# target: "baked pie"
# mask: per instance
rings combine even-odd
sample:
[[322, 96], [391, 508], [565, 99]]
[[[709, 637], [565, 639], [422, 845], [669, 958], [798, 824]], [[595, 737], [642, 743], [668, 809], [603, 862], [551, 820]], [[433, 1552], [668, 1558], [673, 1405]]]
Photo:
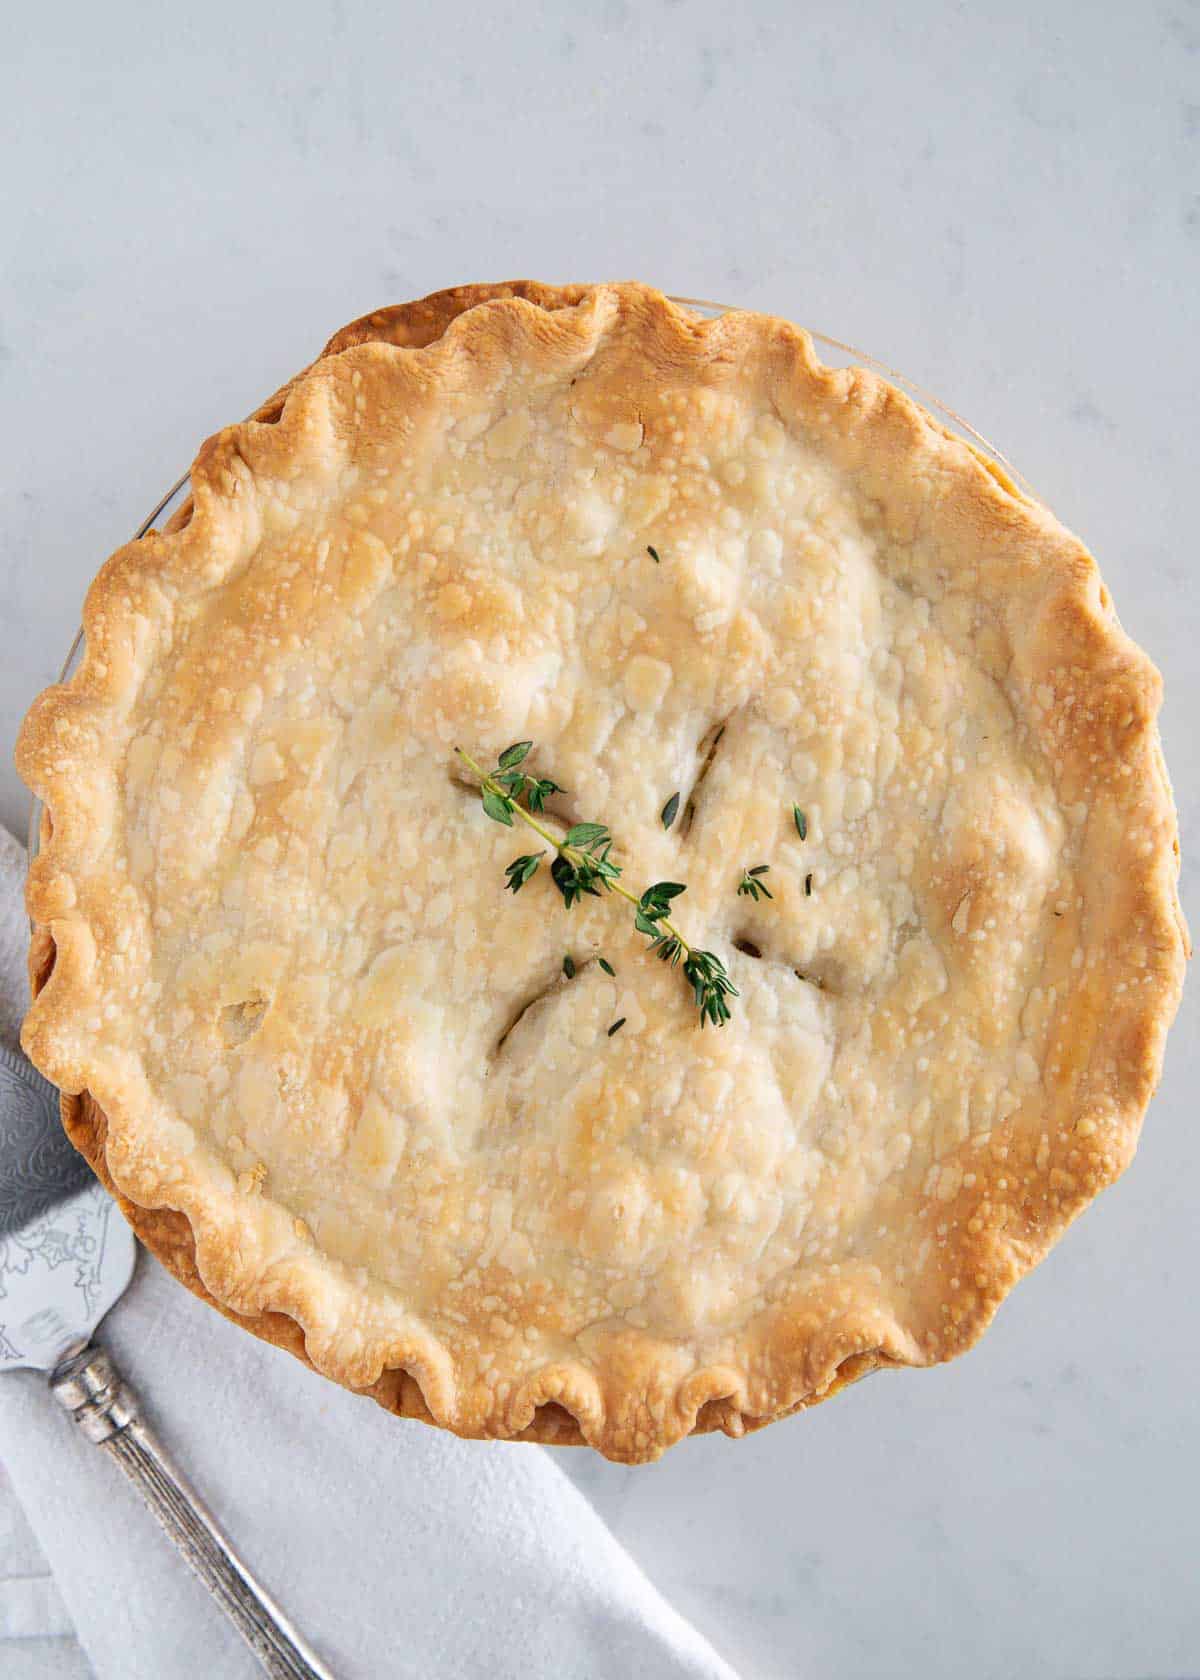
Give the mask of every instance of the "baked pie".
[[463, 287], [357, 321], [261, 412], [202, 445], [182, 516], [110, 558], [87, 596], [83, 665], [31, 709], [18, 763], [49, 814], [29, 883], [36, 995], [23, 1042], [64, 1096], [66, 1126], [151, 1249], [219, 1310], [393, 1410], [469, 1436], [588, 1442], [614, 1460], [647, 1461], [693, 1430], [745, 1431], [814, 1403], [874, 1368], [941, 1362], [974, 1343], [1011, 1287], [1131, 1158], [1179, 996], [1188, 941], [1177, 898], [1177, 827], [1157, 730], [1159, 674], [1121, 629], [1091, 556], [1044, 508], [877, 376], [821, 366], [803, 330], [751, 312], [704, 320], [642, 285]]

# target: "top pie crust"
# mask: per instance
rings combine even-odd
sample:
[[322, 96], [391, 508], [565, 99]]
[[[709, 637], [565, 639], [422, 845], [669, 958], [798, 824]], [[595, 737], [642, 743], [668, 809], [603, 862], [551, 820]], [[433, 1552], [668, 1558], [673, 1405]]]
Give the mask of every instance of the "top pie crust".
[[[107, 1118], [104, 1169], [132, 1205], [184, 1215], [204, 1289], [227, 1312], [293, 1318], [316, 1368], [357, 1389], [404, 1371], [433, 1420], [464, 1435], [561, 1437], [563, 1412], [609, 1457], [648, 1460], [698, 1425], [740, 1430], [811, 1402], [867, 1368], [945, 1360], [977, 1339], [1006, 1292], [1131, 1157], [1181, 986], [1187, 939], [1176, 897], [1177, 829], [1156, 726], [1159, 674], [1121, 629], [1092, 559], [1076, 538], [904, 396], [868, 372], [827, 370], [794, 325], [744, 312], [701, 321], [642, 285], [559, 288], [467, 287], [356, 322], [256, 420], [222, 430], [196, 457], [189, 519], [114, 554], [88, 593], [84, 663], [31, 709], [17, 755], [53, 826], [29, 878], [29, 908], [55, 958], [24, 1029], [28, 1054], [67, 1093], [88, 1092]], [[456, 743], [481, 758], [528, 736], [539, 768], [571, 790], [557, 814], [608, 821], [630, 881], [685, 880], [679, 924], [724, 957], [741, 995], [725, 1030], [700, 1032], [679, 975], [649, 960], [624, 908], [593, 900], [567, 914], [543, 873], [515, 899], [502, 893], [504, 864], [531, 839], [490, 824], [452, 766]], [[742, 867], [770, 863], [770, 903], [735, 895]], [[694, 813], [664, 832], [658, 812], [674, 789]]]

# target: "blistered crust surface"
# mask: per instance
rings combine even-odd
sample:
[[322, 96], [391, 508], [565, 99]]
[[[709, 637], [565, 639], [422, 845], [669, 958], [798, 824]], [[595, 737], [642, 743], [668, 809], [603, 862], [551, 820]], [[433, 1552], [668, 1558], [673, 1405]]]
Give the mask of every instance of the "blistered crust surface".
[[[612, 1457], [647, 1458], [704, 1421], [735, 1429], [818, 1398], [848, 1370], [943, 1359], [973, 1341], [1012, 1284], [1131, 1155], [1182, 978], [1174, 819], [1155, 728], [1158, 674], [1118, 628], [1090, 556], [1041, 507], [1018, 499], [908, 401], [872, 376], [821, 369], [804, 333], [763, 316], [698, 322], [643, 287], [537, 288], [447, 294], [354, 324], [287, 391], [280, 416], [221, 432], [197, 457], [190, 523], [114, 555], [89, 594], [85, 665], [30, 713], [19, 759], [55, 824], [30, 880], [31, 912], [53, 939], [57, 961], [25, 1029], [29, 1054], [65, 1090], [88, 1091], [107, 1117], [106, 1169], [132, 1203], [185, 1214], [205, 1290], [232, 1313], [294, 1318], [316, 1368], [357, 1388], [409, 1381], [434, 1419], [465, 1434], [517, 1435], [561, 1407]], [[687, 881], [678, 916], [689, 936], [721, 953], [743, 995], [726, 1030], [699, 1034], [679, 977], [648, 961], [626, 917], [606, 902], [566, 914], [543, 873], [516, 900], [502, 894], [503, 866], [527, 841], [489, 823], [452, 768], [456, 743], [483, 757], [524, 736], [564, 788], [559, 817], [606, 819], [637, 878]], [[770, 863], [771, 902], [736, 896], [742, 867]], [[677, 789], [685, 817], [665, 833], [657, 813]]]

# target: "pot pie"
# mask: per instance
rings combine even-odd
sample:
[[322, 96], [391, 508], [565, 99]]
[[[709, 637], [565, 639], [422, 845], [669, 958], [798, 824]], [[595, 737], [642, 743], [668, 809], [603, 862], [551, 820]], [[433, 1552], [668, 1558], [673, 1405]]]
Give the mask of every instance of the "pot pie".
[[[864, 370], [831, 371], [793, 324], [748, 312], [701, 319], [640, 284], [451, 290], [369, 316], [337, 336], [254, 420], [229, 427], [202, 446], [191, 474], [192, 500], [170, 526], [118, 551], [90, 588], [76, 676], [37, 700], [24, 725], [18, 759], [45, 807], [44, 845], [32, 863], [34, 1004], [23, 1033], [33, 1062], [64, 1091], [64, 1123], [146, 1242], [186, 1284], [255, 1333], [402, 1414], [467, 1436], [589, 1443], [614, 1460], [648, 1461], [693, 1430], [737, 1435], [819, 1401], [870, 1370], [931, 1365], [972, 1345], [1011, 1286], [1126, 1166], [1180, 996], [1187, 935], [1177, 900], [1177, 823], [1156, 727], [1160, 679], [1122, 630], [1090, 554], [1044, 509], [902, 394]], [[703, 1031], [690, 987], [604, 885], [568, 908], [549, 873], [555, 847], [491, 820], [456, 747], [484, 767], [531, 741], [522, 769], [556, 784], [537, 820], [556, 834], [596, 821], [610, 832], [623, 883], [687, 888], [671, 900], [672, 922], [723, 969], [728, 1022]], [[544, 868], [506, 893], [506, 867], [542, 846]]]

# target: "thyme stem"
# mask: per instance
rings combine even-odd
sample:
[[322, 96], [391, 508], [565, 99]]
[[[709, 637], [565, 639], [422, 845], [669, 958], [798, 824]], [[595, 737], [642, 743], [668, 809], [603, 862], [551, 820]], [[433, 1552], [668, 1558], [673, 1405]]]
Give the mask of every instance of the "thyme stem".
[[[515, 800], [461, 748], [455, 747], [454, 752], [480, 780], [481, 786], [508, 802], [512, 812], [574, 866], [586, 860], [586, 855], [578, 848], [566, 845], [564, 836], [555, 833], [536, 818]], [[678, 941], [685, 956], [690, 958], [693, 949], [680, 931], [665, 917], [659, 917], [658, 926]], [[608, 879], [603, 883], [608, 890], [617, 893], [636, 909], [640, 908], [641, 899], [616, 880]]]
[[[687, 890], [682, 882], [660, 881], [647, 888], [640, 898], [620, 883], [621, 866], [610, 859], [612, 836], [606, 824], [593, 822], [574, 824], [563, 835], [537, 819], [547, 796], [562, 789], [550, 779], [531, 775], [519, 768], [532, 749], [532, 741], [519, 741], [500, 754], [495, 771], [486, 771], [460, 747], [453, 751], [479, 779], [481, 804], [487, 817], [511, 829], [515, 815], [555, 851], [549, 873], [568, 910], [585, 895], [600, 897], [600, 887], [618, 894], [634, 908], [636, 930], [650, 939], [650, 952], [674, 968], [682, 961], [682, 976], [692, 990], [702, 1028], [708, 1021], [720, 1028], [731, 1018], [727, 999], [739, 995], [718, 955], [692, 946], [668, 917], [670, 902]], [[516, 894], [537, 874], [543, 852], [514, 858], [505, 870], [507, 888]], [[754, 896], [770, 896], [759, 880], [753, 879]], [[611, 966], [601, 957], [600, 966], [612, 974]], [[523, 794], [529, 809], [519, 803]], [[763, 865], [753, 875], [765, 873]]]

